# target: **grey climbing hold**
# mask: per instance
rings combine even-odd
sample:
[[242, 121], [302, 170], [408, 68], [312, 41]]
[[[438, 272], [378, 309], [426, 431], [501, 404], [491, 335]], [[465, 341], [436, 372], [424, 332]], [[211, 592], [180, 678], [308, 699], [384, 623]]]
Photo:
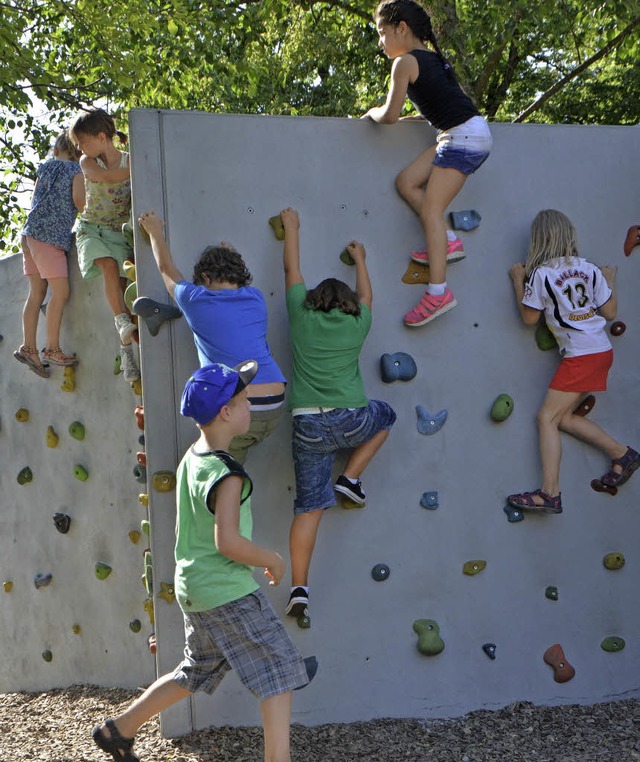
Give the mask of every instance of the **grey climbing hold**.
[[424, 492], [420, 500], [420, 504], [423, 508], [431, 510], [435, 510], [439, 507], [438, 496], [438, 491], [428, 491]]
[[496, 645], [492, 643], [486, 643], [481, 647], [485, 653], [491, 660], [495, 660], [496, 656], [495, 654], [496, 650]]
[[383, 581], [387, 580], [390, 574], [390, 570], [389, 566], [383, 563], [379, 563], [374, 566], [371, 571], [371, 577], [376, 581]]
[[53, 520], [55, 527], [60, 533], [65, 534], [69, 531], [71, 522], [71, 518], [69, 515], [59, 512], [58, 512], [53, 515]]
[[42, 574], [44, 573], [37, 573], [34, 578], [34, 585], [36, 589], [41, 589], [49, 586], [54, 576], [50, 573]]
[[417, 421], [417, 428], [420, 433], [426, 435], [432, 435], [440, 431], [446, 421], [448, 413], [446, 408], [433, 415], [421, 405], [416, 405]]
[[161, 303], [150, 298], [142, 296], [136, 299], [133, 303], [132, 308], [133, 312], [142, 318], [151, 336], [156, 336], [164, 322], [182, 317], [182, 313], [176, 306]]
[[397, 352], [392, 354], [384, 353], [380, 359], [380, 368], [381, 378], [384, 383], [391, 383], [395, 381], [410, 381], [417, 375], [417, 366], [411, 355], [403, 352]]
[[453, 211], [449, 213], [452, 229], [457, 230], [469, 231], [478, 227], [481, 220], [481, 215], [476, 210], [470, 209], [472, 210]]
[[525, 519], [525, 515], [523, 511], [508, 504], [503, 507], [503, 510], [507, 516], [507, 520], [511, 523], [519, 522]]

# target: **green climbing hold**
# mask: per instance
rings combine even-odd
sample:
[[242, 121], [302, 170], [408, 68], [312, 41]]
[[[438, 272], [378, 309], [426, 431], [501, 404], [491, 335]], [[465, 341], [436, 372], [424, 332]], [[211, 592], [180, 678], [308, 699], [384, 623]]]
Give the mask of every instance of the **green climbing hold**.
[[110, 575], [112, 571], [112, 567], [105, 563], [101, 562], [97, 562], [95, 566], [95, 573], [96, 577], [100, 580], [104, 580]]
[[27, 466], [20, 471], [17, 477], [18, 484], [23, 485], [29, 483], [33, 480], [33, 474], [30, 468]]
[[87, 469], [83, 466], [77, 463], [74, 467], [74, 474], [75, 478], [81, 481], [86, 481], [89, 476]]
[[341, 253], [339, 259], [345, 264], [349, 266], [354, 266], [355, 262], [346, 247]]
[[625, 560], [624, 555], [620, 552], [612, 552], [603, 557], [603, 563], [605, 567], [609, 570], [618, 570], [622, 568], [625, 564]]
[[150, 534], [150, 522], [146, 519], [141, 521], [140, 525], [141, 527], [141, 531], [147, 536], [151, 535]]
[[140, 620], [138, 619], [134, 619], [129, 623], [129, 627], [132, 632], [137, 633], [141, 631], [142, 625]]
[[536, 344], [540, 350], [545, 351], [556, 348], [558, 345], [554, 335], [548, 327], [544, 317], [544, 313], [542, 313], [538, 322], [535, 333]]
[[464, 563], [463, 568], [463, 573], [470, 576], [474, 575], [480, 572], [486, 568], [487, 563], [483, 560], [472, 560]]
[[311, 620], [309, 616], [305, 615], [300, 615], [296, 621], [298, 626], [303, 629], [309, 629], [311, 626]]
[[609, 652], [617, 652], [623, 650], [625, 646], [625, 641], [621, 637], [615, 636], [607, 636], [601, 643], [601, 647], [604, 651]]
[[131, 311], [133, 307], [133, 302], [138, 298], [137, 289], [137, 283], [134, 281], [129, 284], [126, 288], [124, 294], [124, 299], [125, 303], [130, 311]]
[[148, 595], [151, 596], [153, 593], [153, 568], [151, 551], [147, 549], [144, 553], [144, 570], [143, 581]]
[[121, 373], [121, 369], [122, 359], [120, 355], [119, 355], [115, 358], [113, 372], [114, 375], [118, 375]]
[[52, 652], [49, 650], [45, 650], [42, 654], [42, 658], [47, 662], [51, 662], [53, 657]]
[[503, 393], [497, 397], [492, 406], [490, 413], [491, 419], [495, 422], [502, 422], [508, 418], [512, 412], [514, 407], [514, 402], [510, 395]]
[[438, 624], [434, 620], [428, 619], [420, 619], [413, 622], [413, 630], [418, 636], [417, 649], [423, 654], [429, 656], [437, 655], [443, 651], [445, 647], [444, 642], [440, 635]]
[[284, 240], [285, 236], [285, 232], [283, 223], [281, 218], [279, 214], [269, 218], [268, 223], [272, 228], [277, 239], [280, 240]]
[[545, 597], [550, 600], [557, 601], [559, 596], [558, 593], [558, 588], [554, 586], [548, 586], [545, 591]]
[[73, 421], [69, 426], [68, 430], [71, 437], [75, 439], [80, 441], [84, 440], [85, 436], [85, 429], [84, 424], [79, 421]]

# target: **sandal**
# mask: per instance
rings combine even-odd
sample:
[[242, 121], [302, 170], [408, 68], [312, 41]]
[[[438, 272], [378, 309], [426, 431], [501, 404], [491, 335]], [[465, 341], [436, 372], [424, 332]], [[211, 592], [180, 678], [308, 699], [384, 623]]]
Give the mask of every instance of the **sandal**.
[[[612, 460], [610, 470], [598, 480], [607, 487], [619, 487], [631, 478], [636, 469], [640, 468], [640, 454], [628, 446], [626, 453], [621, 458]], [[623, 468], [620, 473], [613, 470], [614, 465]]]
[[140, 762], [139, 758], [132, 751], [134, 740], [133, 738], [129, 739], [123, 737], [118, 730], [113, 720], [109, 719], [104, 722], [109, 731], [110, 735], [106, 736], [102, 730], [101, 726], [97, 726], [93, 729], [92, 736], [94, 741], [99, 748], [108, 754], [110, 754], [115, 762]]
[[42, 353], [45, 360], [56, 365], [65, 366], [72, 366], [77, 365], [78, 361], [77, 357], [74, 355], [68, 355], [64, 354], [60, 346], [49, 349], [45, 348]]
[[[508, 496], [507, 501], [510, 505], [525, 511], [558, 514], [562, 512], [561, 494], [553, 497], [539, 489], [531, 492], [517, 493]], [[542, 499], [543, 503], [537, 503], [534, 499], [536, 496]]]
[[[34, 373], [43, 378], [49, 378], [49, 372], [46, 366], [39, 361], [39, 354], [37, 349], [21, 345], [20, 348], [13, 353], [14, 358], [20, 362], [28, 366]], [[38, 358], [37, 361], [33, 358]]]

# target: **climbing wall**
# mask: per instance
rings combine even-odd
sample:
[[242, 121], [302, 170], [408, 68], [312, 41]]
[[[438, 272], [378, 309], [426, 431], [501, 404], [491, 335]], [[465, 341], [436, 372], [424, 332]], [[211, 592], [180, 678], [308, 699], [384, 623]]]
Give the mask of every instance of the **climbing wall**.
[[[294, 696], [294, 720], [308, 724], [397, 716], [450, 716], [520, 700], [539, 703], [596, 702], [640, 692], [637, 580], [640, 563], [639, 477], [613, 497], [590, 490], [590, 480], [607, 470], [605, 456], [567, 438], [562, 473], [564, 514], [510, 521], [503, 510], [507, 493], [539, 487], [535, 415], [559, 356], [537, 349], [533, 330], [521, 325], [507, 270], [526, 255], [529, 225], [539, 208], [555, 207], [565, 211], [577, 226], [582, 254], [598, 263], [619, 265], [620, 318], [629, 328], [613, 340], [616, 356], [608, 394], [600, 396], [591, 415], [624, 442], [640, 445], [637, 414], [640, 260], [622, 255], [625, 230], [638, 219], [637, 175], [630, 157], [639, 151], [640, 133], [632, 128], [496, 125], [494, 154], [454, 202], [453, 210], [477, 209], [482, 218], [479, 228], [461, 235], [468, 257], [449, 267], [448, 279], [460, 306], [429, 326], [405, 329], [400, 318], [419, 299], [423, 287], [402, 283], [411, 250], [423, 247], [419, 223], [393, 191], [394, 174], [432, 140], [428, 127], [414, 123], [380, 126], [357, 120], [265, 117], [134, 111], [131, 115], [135, 212], [153, 208], [165, 217], [168, 241], [186, 278], [204, 245], [230, 240], [244, 256], [269, 305], [271, 351], [290, 374], [280, 243], [266, 221], [289, 204], [300, 212], [302, 269], [308, 285], [332, 275], [353, 283], [354, 273], [338, 256], [353, 237], [365, 243], [374, 292], [374, 325], [360, 358], [367, 393], [390, 402], [398, 413], [394, 430], [363, 479], [368, 498], [366, 510], [330, 509], [324, 517], [311, 572], [311, 628], [302, 630], [290, 619], [286, 626], [304, 655], [316, 655], [321, 666], [312, 685]], [[155, 339], [142, 329], [148, 471], [172, 469], [197, 433], [193, 425], [173, 412], [184, 382], [198, 362], [187, 326], [181, 319], [163, 325]], [[255, 538], [286, 554], [294, 486], [289, 419], [247, 460], [254, 482]], [[253, 724], [259, 721], [256, 703], [231, 675], [214, 697], [198, 696], [163, 714], [163, 730], [169, 736], [212, 724]], [[149, 492], [155, 583], [172, 581], [173, 494]], [[156, 602], [159, 673], [171, 670], [182, 654], [182, 626], [178, 605]], [[169, 303], [148, 248], [139, 240], [138, 292]], [[381, 354], [410, 353], [418, 369], [413, 381], [384, 383], [380, 375]], [[502, 423], [491, 420], [490, 411], [499, 394], [511, 396], [514, 410]], [[289, 581], [267, 595], [283, 613]], [[602, 561], [611, 552], [625, 555], [625, 567], [609, 571]], [[370, 574], [378, 563], [389, 567], [378, 582]], [[423, 435], [417, 428], [417, 405], [424, 409]], [[602, 650], [602, 640], [614, 636], [613, 652]]]
[[[2, 369], [0, 376], [0, 492], [3, 498], [0, 513], [0, 691], [41, 690], [81, 683], [128, 687], [144, 684], [154, 677], [154, 661], [145, 641], [153, 629], [144, 608], [146, 593], [140, 581], [145, 543], [139, 524], [144, 515], [136, 496], [147, 489], [133, 478], [139, 434], [132, 411], [140, 399], [120, 375], [115, 374], [119, 342], [102, 291], [102, 280], [82, 283], [74, 252], [70, 258], [71, 297], [64, 314], [61, 344], [67, 352], [75, 351], [80, 359], [75, 372], [52, 366], [50, 379], [39, 378], [11, 356], [20, 343], [22, 309], [28, 290], [20, 256], [0, 260], [0, 354]], [[45, 344], [44, 316], [40, 317], [39, 347]]]

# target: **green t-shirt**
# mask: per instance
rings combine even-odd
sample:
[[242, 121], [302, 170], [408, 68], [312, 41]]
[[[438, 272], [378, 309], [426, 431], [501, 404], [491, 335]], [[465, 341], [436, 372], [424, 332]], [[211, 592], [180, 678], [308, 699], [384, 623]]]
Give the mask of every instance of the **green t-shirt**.
[[290, 326], [290, 336], [293, 360], [293, 376], [288, 393], [290, 408], [313, 407], [353, 408], [364, 407], [368, 404], [359, 367], [359, 354], [371, 326], [372, 316], [369, 308], [362, 303], [360, 316], [347, 315], [336, 308], [328, 312], [307, 309], [304, 305], [307, 292], [305, 283], [298, 283], [287, 289], [286, 300]]
[[252, 526], [251, 501], [252, 482], [240, 465], [228, 453], [221, 451], [198, 453], [191, 447], [184, 456], [177, 470], [177, 512], [175, 558], [176, 562], [175, 579], [175, 590], [178, 601], [183, 611], [194, 612], [207, 611], [243, 597], [258, 589], [251, 566], [240, 564], [222, 555], [216, 548], [214, 535], [215, 517], [206, 504], [209, 495], [223, 479], [231, 475], [237, 475], [243, 477], [239, 522], [240, 535], [251, 540]]

